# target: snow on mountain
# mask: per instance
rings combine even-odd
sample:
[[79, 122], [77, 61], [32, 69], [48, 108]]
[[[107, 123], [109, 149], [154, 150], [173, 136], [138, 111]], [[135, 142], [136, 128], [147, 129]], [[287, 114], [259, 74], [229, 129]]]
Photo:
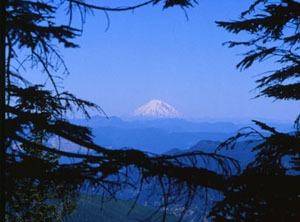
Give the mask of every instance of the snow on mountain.
[[176, 109], [167, 103], [160, 100], [151, 100], [151, 101], [135, 110], [134, 114], [137, 116], [150, 117], [154, 117], [173, 118], [179, 117], [182, 115]]

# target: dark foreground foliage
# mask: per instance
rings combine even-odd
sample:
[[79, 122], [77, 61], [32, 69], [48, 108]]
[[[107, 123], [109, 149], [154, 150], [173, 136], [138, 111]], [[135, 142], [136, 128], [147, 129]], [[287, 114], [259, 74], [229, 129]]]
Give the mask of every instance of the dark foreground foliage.
[[[299, 221], [300, 204], [299, 191], [300, 145], [299, 120], [295, 122], [295, 131], [288, 134], [278, 132], [273, 128], [257, 121], [255, 122], [261, 129], [269, 132], [269, 137], [251, 128], [224, 142], [221, 147], [233, 148], [237, 139], [256, 135], [255, 139], [259, 139], [253, 149], [256, 155], [255, 161], [251, 163], [240, 173], [238, 161], [215, 153], [198, 152], [159, 156], [135, 150], [108, 150], [93, 143], [91, 131], [87, 128], [69, 123], [66, 117], [66, 113], [81, 111], [88, 117], [88, 108], [102, 110], [96, 104], [80, 99], [68, 92], [61, 91], [56, 81], [68, 72], [61, 55], [57, 49], [57, 43], [67, 48], [77, 48], [74, 38], [81, 34], [82, 29], [71, 27], [71, 20], [78, 15], [84, 20], [87, 12], [91, 10], [116, 11], [128, 10], [151, 4], [161, 4], [164, 9], [177, 5], [184, 8], [192, 5], [192, 1], [185, 0], [149, 1], [132, 7], [116, 8], [109, 8], [91, 4], [83, 0], [39, 1], [8, 0], [0, 2], [5, 6], [6, 14], [2, 15], [5, 20], [5, 42], [0, 43], [6, 46], [5, 71], [5, 92], [5, 138], [0, 138], [6, 145], [0, 148], [5, 151], [6, 156], [1, 155], [1, 161], [6, 163], [5, 175], [1, 174], [1, 181], [5, 181], [6, 204], [6, 220], [11, 221], [33, 221], [39, 215], [43, 215], [46, 221], [58, 220], [57, 216], [69, 215], [74, 207], [72, 200], [80, 190], [93, 187], [95, 192], [112, 196], [127, 185], [141, 191], [145, 184], [154, 184], [161, 192], [162, 202], [158, 208], [164, 210], [162, 221], [167, 218], [166, 210], [171, 203], [181, 202], [184, 207], [182, 211], [181, 219], [197, 194], [208, 189], [216, 190], [224, 195], [224, 199], [216, 204], [210, 214], [212, 221]], [[256, 61], [262, 61], [270, 57], [282, 65], [281, 69], [267, 73], [257, 81], [261, 96], [273, 97], [277, 99], [288, 99], [299, 100], [299, 39], [300, 3], [290, 0], [284, 0], [274, 3], [267, 0], [257, 0], [248, 11], [244, 12], [240, 21], [232, 22], [218, 22], [219, 25], [234, 33], [246, 31], [255, 37], [245, 42], [229, 42], [229, 46], [245, 45], [251, 47], [238, 67], [247, 69]], [[45, 84], [35, 85], [25, 78], [25, 71], [35, 67], [47, 75], [52, 88]], [[82, 147], [81, 152], [71, 152], [61, 147], [54, 147], [46, 141], [55, 136], [70, 141]], [[62, 6], [67, 9], [69, 21], [68, 25], [56, 23], [56, 13]], [[131, 176], [132, 169], [139, 174], [138, 183]], [[69, 158], [70, 161], [62, 163], [57, 158]], [[253, 16], [258, 6], [263, 10]], [[209, 169], [209, 164], [218, 167]]]
[[[241, 174], [231, 178], [231, 184], [226, 192], [224, 200], [216, 204], [211, 213], [213, 221], [300, 221], [300, 167], [300, 139], [299, 116], [295, 122], [294, 131], [289, 133], [281, 133], [274, 128], [258, 121], [253, 121], [261, 130], [267, 132], [269, 137], [253, 128], [245, 129], [235, 137], [229, 139], [220, 146], [232, 149], [238, 139], [253, 136], [260, 142], [251, 150], [256, 154], [255, 158]], [[300, 87], [299, 83], [300, 69], [299, 43], [300, 39], [299, 27], [300, 23], [300, 2], [292, 0], [271, 1], [265, 0], [256, 0], [248, 10], [242, 13], [240, 20], [231, 22], [217, 22], [218, 25], [233, 33], [248, 32], [252, 38], [243, 42], [228, 42], [229, 48], [241, 45], [249, 47], [249, 51], [244, 54], [244, 58], [236, 67], [246, 69], [250, 67], [256, 62], [264, 62], [269, 59], [270, 63], [280, 63], [282, 68], [263, 73], [256, 81], [257, 87], [260, 92], [258, 96], [264, 96], [277, 99], [300, 100]]]

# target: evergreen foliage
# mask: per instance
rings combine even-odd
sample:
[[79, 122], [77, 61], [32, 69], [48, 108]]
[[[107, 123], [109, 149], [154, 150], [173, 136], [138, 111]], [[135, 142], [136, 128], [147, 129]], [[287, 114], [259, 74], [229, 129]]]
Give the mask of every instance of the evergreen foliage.
[[[300, 217], [300, 174], [299, 170], [300, 160], [300, 139], [299, 116], [295, 122], [295, 132], [285, 133], [279, 132], [274, 128], [258, 121], [253, 121], [256, 125], [269, 134], [269, 137], [253, 128], [248, 128], [242, 131], [236, 136], [229, 139], [222, 144], [219, 149], [224, 148], [233, 149], [237, 139], [254, 136], [259, 143], [252, 150], [255, 154], [255, 158], [240, 175], [233, 176], [229, 181], [228, 190], [224, 192], [225, 198], [215, 205], [210, 215], [214, 221], [299, 221]], [[228, 42], [230, 48], [241, 45], [249, 47], [250, 51], [246, 52], [244, 58], [236, 67], [246, 69], [252, 66], [254, 62], [263, 62], [268, 59], [282, 64], [282, 68], [265, 73], [257, 81], [257, 87], [260, 91], [259, 96], [264, 96], [287, 100], [299, 100], [300, 91], [299, 78], [300, 71], [299, 42], [300, 3], [293, 0], [270, 1], [266, 0], [256, 0], [248, 10], [242, 13], [240, 20], [232, 22], [217, 22], [218, 25], [233, 33], [237, 34], [243, 31], [249, 33], [254, 37], [249, 40], [242, 42]]]
[[[245, 55], [244, 59], [237, 65], [237, 68], [246, 69], [252, 66], [254, 62], [262, 62], [268, 59], [273, 58], [272, 62], [282, 64], [282, 68], [265, 73], [262, 77], [257, 80], [257, 86], [260, 91], [259, 96], [275, 97], [275, 99], [296, 100], [300, 100], [299, 70], [299, 43], [300, 39], [299, 28], [300, 3], [293, 0], [283, 0], [275, 2], [264, 0], [257, 0], [247, 11], [243, 12], [239, 21], [229, 22], [217, 22], [218, 26], [222, 27], [235, 34], [242, 32], [250, 33], [254, 37], [247, 41], [241, 42], [230, 41], [226, 43], [230, 47], [242, 45], [252, 48]], [[260, 7], [259, 13], [254, 12]]]
[[[32, 221], [36, 222], [45, 221], [62, 221], [61, 219], [71, 213], [75, 209], [76, 205], [74, 201], [75, 193], [68, 189], [56, 179], [51, 177], [58, 168], [58, 162], [59, 156], [31, 148], [24, 145], [21, 147], [27, 155], [20, 155], [19, 161], [16, 161], [15, 157], [9, 155], [7, 173], [10, 177], [6, 179], [8, 188], [7, 191], [9, 197], [7, 201], [7, 212], [6, 221]], [[36, 141], [38, 143], [42, 143], [43, 139], [43, 135], [35, 135]], [[38, 173], [35, 168], [39, 169]]]

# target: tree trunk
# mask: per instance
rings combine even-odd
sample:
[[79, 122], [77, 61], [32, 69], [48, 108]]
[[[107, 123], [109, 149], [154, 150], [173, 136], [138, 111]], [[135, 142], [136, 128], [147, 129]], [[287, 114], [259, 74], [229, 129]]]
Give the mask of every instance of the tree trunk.
[[5, 123], [5, 77], [6, 73], [5, 62], [6, 55], [5, 50], [5, 46], [6, 24], [6, 4], [7, 0], [0, 0], [0, 221], [4, 222], [5, 220], [5, 172], [6, 152], [6, 148]]

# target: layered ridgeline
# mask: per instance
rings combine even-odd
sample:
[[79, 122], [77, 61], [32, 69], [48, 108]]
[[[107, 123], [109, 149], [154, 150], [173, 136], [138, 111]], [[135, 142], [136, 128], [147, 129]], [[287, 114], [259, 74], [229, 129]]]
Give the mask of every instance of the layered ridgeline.
[[182, 117], [181, 113], [176, 109], [172, 106], [165, 102], [160, 100], [151, 100], [146, 104], [140, 107], [134, 111], [134, 115], [136, 116], [152, 118], [178, 118]]
[[[114, 149], [125, 148], [134, 148], [139, 150], [161, 154], [173, 148], [188, 149], [201, 140], [223, 141], [236, 134], [239, 129], [245, 126], [249, 126], [251, 122], [243, 124], [237, 124], [227, 121], [191, 121], [184, 119], [178, 110], [172, 106], [160, 100], [151, 100], [151, 101], [135, 110], [133, 118], [128, 118], [124, 120], [118, 117], [109, 117], [93, 116], [90, 120], [78, 119], [70, 120], [76, 124], [90, 126], [95, 137], [94, 141], [98, 144], [105, 147]], [[288, 131], [289, 124], [276, 124]], [[271, 125], [276, 126], [275, 123]]]
[[189, 148], [202, 139], [217, 140], [223, 140], [234, 134], [239, 128], [239, 126], [228, 122], [209, 123], [203, 122], [196, 122], [188, 121], [182, 118], [183, 115], [173, 106], [163, 101], [155, 99], [136, 109], [133, 113], [133, 118], [126, 121], [116, 117], [111, 117], [107, 118], [98, 116], [93, 116], [89, 121], [76, 119], [72, 121], [77, 124], [90, 126], [95, 136], [95, 142], [105, 147], [114, 149], [127, 147], [155, 153], [163, 153], [173, 148]]
[[241, 126], [228, 122], [218, 122], [214, 123], [202, 122], [193, 122], [182, 119], [172, 118], [146, 119], [142, 119], [129, 121], [125, 121], [117, 117], [111, 117], [108, 119], [104, 117], [95, 116], [87, 122], [84, 120], [74, 120], [75, 123], [87, 125], [91, 128], [95, 137], [94, 140], [96, 143], [108, 148], [116, 149], [119, 148], [133, 148], [155, 153], [163, 153], [173, 148], [178, 148], [187, 149], [191, 147], [200, 140], [213, 140], [222, 141], [235, 134]]

